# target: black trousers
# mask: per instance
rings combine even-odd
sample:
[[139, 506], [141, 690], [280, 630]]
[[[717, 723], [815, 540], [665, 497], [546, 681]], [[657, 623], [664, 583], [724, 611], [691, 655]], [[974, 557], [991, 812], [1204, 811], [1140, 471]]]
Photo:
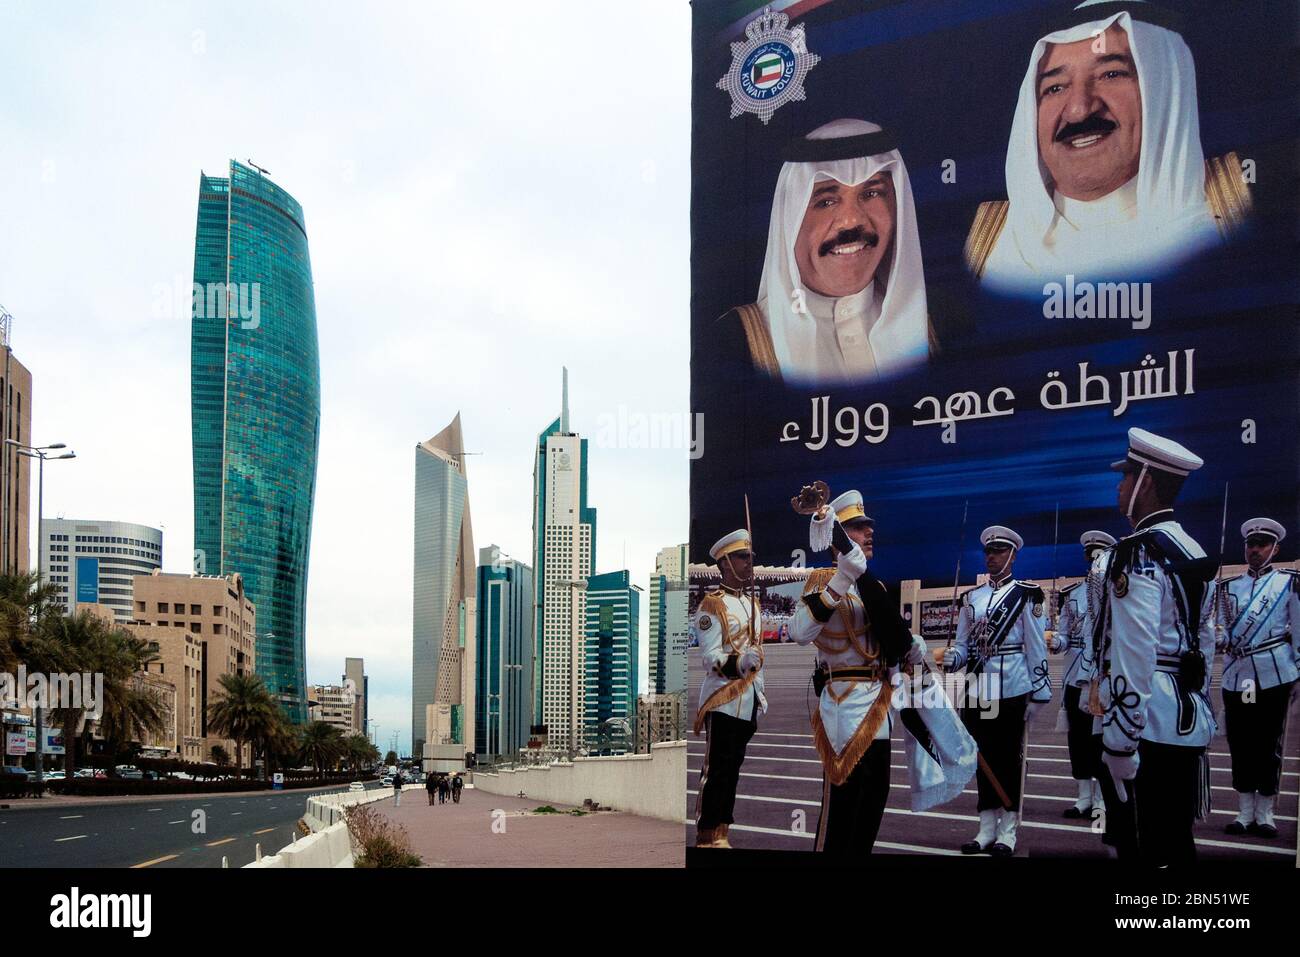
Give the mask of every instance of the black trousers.
[[1071, 685], [1064, 688], [1064, 705], [1067, 715], [1067, 741], [1072, 777], [1077, 780], [1087, 780], [1095, 777], [1101, 753], [1101, 737], [1092, 735], [1093, 716], [1079, 709], [1083, 688]]
[[1196, 856], [1193, 829], [1198, 804], [1199, 770], [1204, 748], [1172, 745], [1143, 741], [1139, 745], [1139, 768], [1135, 781], [1125, 783], [1129, 801], [1121, 803], [1107, 768], [1099, 762], [1098, 775], [1106, 805], [1104, 842], [1115, 847], [1120, 860], [1156, 867], [1194, 863]]
[[748, 743], [756, 731], [757, 722], [754, 718], [743, 720], [715, 711], [705, 716], [706, 752], [701, 777], [697, 808], [697, 831], [715, 828], [720, 824], [734, 824], [734, 807], [740, 772]]
[[[995, 717], [993, 710], [982, 711], [974, 707], [962, 707], [962, 719], [993, 774], [1009, 798], [1011, 810], [1018, 811], [1020, 804], [1021, 776], [1025, 722], [1028, 694], [998, 700]], [[1004, 805], [982, 765], [977, 771], [978, 810], [1001, 809]]]
[[1239, 792], [1256, 792], [1265, 796], [1277, 795], [1282, 767], [1283, 736], [1293, 682], [1256, 692], [1254, 702], [1245, 702], [1243, 693], [1223, 691], [1226, 733], [1232, 764], [1232, 786]]
[[824, 780], [822, 807], [815, 846], [817, 850], [837, 857], [856, 858], [869, 856], [872, 852], [889, 794], [891, 749], [889, 739], [880, 739], [873, 742], [843, 784], [836, 786]]

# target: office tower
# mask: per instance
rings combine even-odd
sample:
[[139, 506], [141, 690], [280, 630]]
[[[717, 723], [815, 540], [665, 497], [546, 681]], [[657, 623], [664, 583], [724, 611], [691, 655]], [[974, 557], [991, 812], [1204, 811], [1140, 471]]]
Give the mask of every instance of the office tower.
[[477, 755], [514, 757], [527, 743], [532, 712], [533, 644], [533, 571], [529, 566], [504, 555], [498, 546], [492, 545], [479, 551], [477, 599], [478, 603], [476, 705], [477, 709], [475, 751]]
[[566, 369], [563, 374], [561, 415], [539, 435], [535, 452], [533, 511], [534, 557], [534, 724], [544, 729], [549, 746], [563, 751], [576, 745], [581, 717], [583, 623], [578, 613], [579, 593], [595, 567], [596, 510], [587, 505], [587, 441], [569, 429]]
[[412, 658], [412, 755], [421, 756], [423, 744], [439, 745], [462, 744], [467, 751], [474, 745], [475, 605], [476, 570], [460, 417], [458, 413], [447, 427], [415, 449], [413, 653]]
[[631, 583], [628, 570], [589, 576], [583, 596], [584, 641], [581, 708], [582, 712], [582, 746], [590, 753], [619, 753], [634, 749], [633, 726], [636, 716], [638, 673], [638, 647], [641, 588]]
[[345, 662], [345, 670], [342, 676], [343, 685], [351, 688], [354, 696], [354, 713], [353, 722], [357, 733], [365, 735], [368, 731], [368, 678], [365, 674], [364, 658], [346, 657]]
[[79, 604], [100, 604], [111, 608], [117, 623], [128, 623], [135, 619], [133, 608], [133, 580], [135, 576], [146, 575], [161, 567], [162, 533], [159, 529], [133, 523], [68, 519], [44, 519], [40, 529], [41, 566], [47, 579], [56, 589], [55, 600], [65, 615], [73, 613]]
[[258, 611], [257, 670], [291, 719], [300, 722], [306, 718], [305, 669], [305, 604], [319, 440], [320, 390], [316, 320], [307, 235], [301, 206], [260, 169], [231, 160], [227, 177], [200, 176], [195, 249], [191, 360], [195, 573], [222, 576], [238, 573]]
[[648, 691], [653, 694], [665, 694], [685, 690], [687, 678], [687, 659], [688, 625], [687, 605], [689, 590], [687, 575], [687, 545], [679, 545], [660, 550], [656, 557], [655, 573], [650, 578], [649, 605]]
[[[172, 638], [175, 629], [181, 629], [187, 644], [198, 646], [197, 697], [191, 704], [202, 761], [209, 759], [213, 745], [221, 745], [231, 756], [235, 756], [234, 740], [217, 736], [208, 726], [209, 708], [224, 694], [220, 681], [222, 674], [250, 675], [256, 672], [256, 659], [260, 651], [256, 639], [260, 612], [251, 601], [241, 575], [203, 576], [157, 572], [136, 576], [133, 583], [135, 621], [154, 627], [160, 651], [170, 670], [160, 672], [172, 678], [191, 653]], [[182, 728], [178, 731], [179, 743], [189, 751], [191, 735]], [[188, 697], [183, 685], [188, 679], [178, 678], [178, 698], [183, 706]]]
[[[31, 510], [30, 490], [31, 480], [31, 459], [20, 454], [17, 447], [0, 441], [0, 573], [23, 573], [30, 569], [29, 517]], [[4, 351], [0, 364], [0, 438], [31, 446], [31, 409], [32, 375], [14, 355], [11, 347], [12, 317], [0, 305], [0, 350]]]

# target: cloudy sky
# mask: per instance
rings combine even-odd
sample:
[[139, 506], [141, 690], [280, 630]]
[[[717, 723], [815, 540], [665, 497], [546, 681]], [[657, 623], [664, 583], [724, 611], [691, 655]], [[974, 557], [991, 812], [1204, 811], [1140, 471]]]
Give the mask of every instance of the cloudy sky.
[[14, 354], [34, 373], [33, 436], [39, 443], [66, 442], [79, 458], [51, 466], [45, 478], [46, 516], [133, 521], [164, 528], [165, 570], [188, 571], [192, 544], [188, 304], [168, 291], [190, 283], [199, 172], [224, 175], [230, 158], [257, 162], [304, 207], [314, 277], [322, 369], [322, 434], [307, 613], [308, 681], [338, 681], [347, 654], [365, 657], [380, 741], [409, 747], [414, 447], [462, 413], [468, 460], [476, 548], [492, 543], [529, 562], [532, 442], [559, 410], [561, 365], [569, 366], [572, 427], [591, 438], [590, 498], [599, 510], [598, 572], [627, 567], [645, 588], [656, 551], [687, 535], [687, 455], [684, 448], [638, 448], [636, 432], [617, 428], [618, 417], [686, 415], [688, 400], [689, 7], [685, 0], [574, 0], [561, 4], [468, 4], [302, 3], [7, 3], [0, 10], [0, 167], [0, 302], [12, 313]]

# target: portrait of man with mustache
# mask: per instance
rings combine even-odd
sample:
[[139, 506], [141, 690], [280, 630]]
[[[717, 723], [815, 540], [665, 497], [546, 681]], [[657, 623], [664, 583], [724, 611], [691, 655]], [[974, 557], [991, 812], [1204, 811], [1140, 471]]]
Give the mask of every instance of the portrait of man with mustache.
[[1006, 159], [1007, 200], [981, 203], [964, 248], [967, 266], [983, 283], [1009, 291], [1039, 292], [1045, 281], [1061, 281], [1067, 274], [1093, 278], [1147, 278], [1225, 240], [1249, 216], [1251, 199], [1237, 154], [1207, 159], [1202, 151], [1193, 57], [1178, 29], [1177, 15], [1145, 0], [1087, 0], [1035, 45], [1021, 89]]
[[926, 361], [931, 348], [922, 259], [911, 186], [893, 134], [866, 120], [840, 119], [826, 124], [788, 145], [773, 201], [766, 254], [757, 302], [732, 309], [721, 318], [723, 336], [734, 338], [742, 328], [752, 367], [793, 384], [812, 385], [865, 382], [892, 375]]

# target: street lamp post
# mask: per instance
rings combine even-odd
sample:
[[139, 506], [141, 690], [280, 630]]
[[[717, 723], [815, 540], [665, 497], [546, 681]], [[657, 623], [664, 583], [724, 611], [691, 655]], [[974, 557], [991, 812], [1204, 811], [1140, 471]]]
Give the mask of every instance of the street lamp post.
[[[40, 540], [43, 521], [43, 466], [47, 460], [55, 461], [76, 458], [75, 452], [67, 452], [57, 455], [49, 455], [50, 452], [66, 448], [65, 443], [55, 443], [41, 447], [30, 446], [13, 439], [6, 439], [4, 444], [16, 447], [18, 455], [38, 459], [38, 501], [37, 596], [37, 613], [38, 619], [42, 610], [43, 600], [40, 590], [44, 580], [43, 551]], [[34, 709], [36, 740], [35, 765], [36, 783], [39, 787], [43, 782], [44, 735], [43, 718], [43, 709], [39, 701]]]

